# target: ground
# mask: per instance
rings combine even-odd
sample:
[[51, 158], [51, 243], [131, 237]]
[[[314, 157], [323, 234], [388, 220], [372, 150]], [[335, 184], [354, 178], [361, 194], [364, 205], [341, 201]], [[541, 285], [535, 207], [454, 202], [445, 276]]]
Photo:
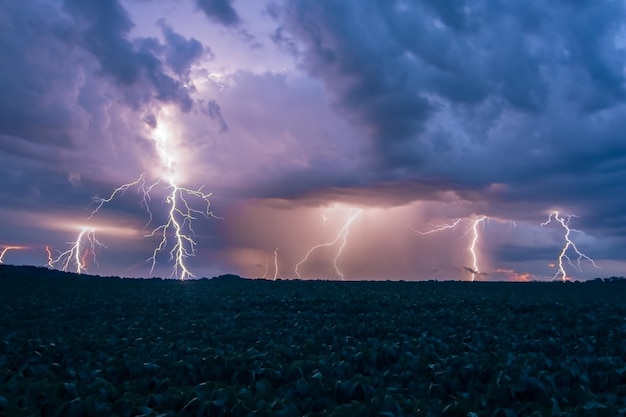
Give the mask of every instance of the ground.
[[455, 416], [613, 416], [626, 414], [626, 284], [622, 282], [556, 283], [264, 281], [225, 277], [192, 281], [142, 280], [81, 276], [42, 269], [1, 266], [0, 277], [0, 415], [83, 416], [185, 415], [192, 416]]

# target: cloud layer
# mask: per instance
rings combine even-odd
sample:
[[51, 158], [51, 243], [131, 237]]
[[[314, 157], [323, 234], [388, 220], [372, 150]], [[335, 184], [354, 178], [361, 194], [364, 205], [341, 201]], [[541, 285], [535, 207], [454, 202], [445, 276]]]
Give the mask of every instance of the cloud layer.
[[[91, 199], [143, 174], [154, 177], [163, 174], [165, 166], [153, 139], [156, 131], [168, 127], [178, 177], [190, 186], [214, 190], [214, 207], [224, 215], [222, 223], [203, 222], [198, 234], [202, 255], [192, 261], [202, 271], [243, 271], [251, 275], [279, 245], [286, 270], [292, 271], [303, 250], [334, 234], [327, 230], [320, 235], [317, 219], [331, 207], [362, 207], [371, 221], [382, 225], [395, 209], [403, 212], [386, 227], [357, 226], [361, 250], [345, 256], [354, 276], [370, 277], [418, 275], [423, 278], [436, 269], [461, 278], [468, 263], [466, 241], [458, 238], [440, 243], [455, 246], [454, 260], [444, 256], [428, 268], [433, 253], [419, 254], [425, 243], [401, 230], [407, 223], [426, 230], [430, 223], [481, 214], [518, 222], [515, 234], [499, 226], [485, 232], [483, 249], [489, 269], [550, 276], [553, 271], [542, 270], [564, 242], [560, 229], [538, 227], [552, 209], [578, 215], [574, 225], [585, 232], [576, 235], [592, 254], [606, 259], [614, 273], [625, 259], [626, 207], [621, 194], [626, 176], [626, 109], [624, 4], [613, 0], [551, 3], [532, 1], [516, 4], [494, 0], [441, 2], [433, 1], [274, 1], [263, 5], [247, 0], [187, 0], [174, 11], [155, 3], [150, 16], [137, 12], [139, 3], [118, 1], [39, 0], [0, 6], [0, 48], [5, 64], [0, 66], [0, 142], [3, 221], [11, 224], [0, 242], [38, 245], [35, 239], [64, 243], [61, 233], [28, 223], [26, 213], [53, 220], [62, 212], [82, 218]], [[145, 212], [131, 193], [110, 205], [107, 219], [141, 231]], [[377, 248], [374, 242], [394, 240], [395, 267], [371, 255]], [[152, 242], [134, 243], [138, 253], [149, 253]], [[289, 232], [305, 222], [307, 234]], [[364, 256], [371, 260], [361, 270], [356, 266]], [[264, 222], [275, 232], [255, 226]], [[325, 274], [325, 265], [311, 272]], [[322, 266], [332, 255], [318, 259]]]

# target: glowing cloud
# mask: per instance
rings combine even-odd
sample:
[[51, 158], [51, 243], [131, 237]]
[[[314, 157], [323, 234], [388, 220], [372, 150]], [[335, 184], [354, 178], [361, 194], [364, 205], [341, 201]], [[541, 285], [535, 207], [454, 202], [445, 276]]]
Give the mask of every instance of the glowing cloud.
[[[300, 266], [306, 262], [311, 254], [316, 250], [323, 247], [329, 247], [340, 243], [333, 261], [333, 265], [337, 275], [343, 280], [345, 280], [344, 275], [338, 266], [338, 261], [347, 243], [347, 237], [350, 231], [350, 226], [353, 222], [361, 213], [362, 209], [350, 208], [346, 221], [334, 240], [329, 242], [316, 245], [309, 249], [306, 253], [303, 259], [296, 264], [295, 271], [296, 275], [301, 279], [302, 277], [299, 271]], [[324, 223], [326, 222], [327, 218], [324, 214], [322, 218]]]

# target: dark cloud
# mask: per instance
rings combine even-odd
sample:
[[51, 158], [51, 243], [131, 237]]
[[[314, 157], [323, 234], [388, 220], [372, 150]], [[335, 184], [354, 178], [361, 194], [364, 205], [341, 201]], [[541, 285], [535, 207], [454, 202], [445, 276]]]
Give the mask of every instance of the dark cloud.
[[246, 29], [242, 28], [237, 31], [238, 38], [249, 45], [250, 49], [261, 49], [263, 46], [263, 44], [257, 40], [257, 38]]
[[[190, 66], [206, 55], [207, 51], [198, 40], [183, 37], [162, 23], [165, 44], [154, 38], [131, 39], [132, 20], [119, 2], [75, 1], [69, 0], [61, 4], [45, 1], [36, 1], [18, 5], [8, 3], [0, 7], [0, 21], [6, 30], [0, 31], [0, 53], [3, 58], [0, 68], [0, 156], [7, 161], [0, 169], [3, 180], [3, 205], [53, 206], [88, 203], [94, 192], [83, 185], [96, 178], [103, 193], [110, 191], [112, 183], [125, 178], [125, 170], [134, 176], [139, 168], [134, 152], [142, 147], [141, 131], [145, 128], [137, 111], [143, 112], [157, 101], [177, 104], [182, 110], [190, 110], [193, 104], [189, 88], [185, 87]], [[153, 148], [140, 150], [148, 157]]]
[[222, 114], [221, 109], [218, 103], [214, 100], [210, 100], [206, 108], [205, 113], [212, 119], [216, 121], [219, 127], [219, 131], [223, 133], [228, 130], [228, 126]]
[[197, 6], [212, 20], [225, 26], [239, 26], [241, 19], [232, 4], [230, 0], [196, 0]]
[[127, 37], [134, 24], [126, 11], [117, 0], [104, 2], [93, 1], [67, 0], [64, 2], [65, 10], [80, 23], [80, 38], [86, 49], [93, 53], [99, 61], [103, 72], [114, 77], [120, 84], [131, 85], [138, 81], [141, 74], [141, 63], [135, 49]]
[[279, 26], [271, 35], [270, 33], [270, 39], [281, 49], [285, 51], [294, 57], [298, 58], [299, 52], [297, 46], [293, 39], [285, 33], [285, 30], [283, 26]]
[[[72, 100], [81, 87], [81, 58], [70, 48], [57, 40], [61, 37], [65, 37], [71, 30], [70, 22], [52, 5], [40, 2], [32, 2], [24, 5], [9, 3], [0, 8], [0, 20], [4, 29], [0, 32], [0, 53], [2, 60], [0, 67], [0, 134], [23, 139], [27, 141], [66, 148], [71, 147], [73, 143], [72, 127], [81, 121], [81, 113]], [[4, 149], [11, 152], [10, 146]], [[5, 138], [3, 142], [10, 141]]]
[[222, 25], [229, 28], [236, 29], [236, 34], [239, 39], [245, 43], [248, 44], [251, 49], [259, 49], [263, 47], [262, 43], [246, 28], [242, 26], [242, 20], [241, 18], [235, 9], [231, 0], [196, 0], [197, 5], [209, 19]]
[[189, 71], [190, 66], [205, 54], [212, 58], [214, 57], [210, 49], [203, 46], [201, 42], [194, 38], [188, 39], [173, 31], [171, 27], [166, 24], [162, 19], [159, 23], [162, 29], [167, 47], [165, 57], [166, 62], [175, 73], [180, 76], [187, 76]]
[[153, 129], [155, 129], [157, 126], [157, 120], [155, 115], [151, 113], [150, 113], [145, 116], [144, 117], [143, 119], [146, 124]]
[[[623, 6], [614, 2], [596, 2], [573, 6], [560, 2], [547, 9], [541, 2], [529, 2], [515, 6], [486, 1], [468, 3], [459, 1], [445, 3], [426, 1], [408, 4], [396, 2], [287, 2], [284, 14], [289, 31], [306, 46], [301, 64], [313, 75], [322, 79], [336, 96], [338, 105], [375, 139], [383, 161], [392, 166], [402, 163], [419, 165], [422, 156], [430, 150], [430, 138], [423, 128], [442, 107], [459, 106], [453, 111], [467, 111], [490, 100], [498, 101], [503, 110], [535, 114], [546, 113], [549, 100], [575, 98], [581, 110], [622, 99], [624, 90], [621, 64], [624, 53], [616, 48], [614, 36], [623, 16]], [[278, 40], [287, 39], [282, 26], [274, 32]]]
[[[432, 110], [432, 104], [426, 95], [415, 85], [407, 62], [403, 62], [403, 50], [396, 44], [390, 43], [388, 29], [377, 30], [384, 22], [376, 21], [384, 10], [371, 3], [364, 3], [354, 8], [355, 3], [289, 2], [286, 11], [287, 29], [305, 43], [302, 64], [311, 74], [322, 79], [336, 96], [338, 104], [350, 118], [376, 140], [376, 148], [387, 161], [409, 163], [420, 157], [419, 153], [408, 154], [402, 147], [421, 128]], [[277, 33], [284, 39], [283, 31], [279, 28]]]
[[[175, 102], [185, 111], [189, 111], [193, 103], [188, 90], [180, 80], [167, 73], [164, 63], [169, 65], [176, 74], [183, 75], [187, 73], [189, 67], [201, 54], [203, 47], [196, 39], [187, 40], [175, 33], [163, 23], [162, 26], [167, 45], [162, 45], [156, 38], [141, 38], [133, 41], [128, 37], [133, 24], [128, 14], [118, 1], [101, 2], [97, 1], [65, 0], [65, 11], [77, 21], [77, 36], [81, 45], [97, 59], [104, 74], [111, 77], [123, 87], [136, 87], [125, 91], [127, 98], [133, 105], [138, 106], [154, 99], [165, 102]], [[151, 87], [152, 91], [145, 88], [144, 83]]]
[[81, 194], [81, 190], [69, 182], [70, 174], [74, 169], [71, 158], [80, 148], [82, 135], [90, 125], [90, 117], [81, 104], [81, 97], [88, 80], [85, 68], [90, 66], [90, 59], [78, 49], [68, 45], [73, 33], [72, 22], [56, 5], [48, 2], [33, 1], [26, 4], [8, 3], [0, 6], [0, 54], [2, 58], [0, 65], [0, 149], [2, 188], [0, 205], [5, 208], [14, 207], [23, 210], [35, 208], [71, 205]]
[[626, 146], [620, 135], [626, 127], [625, 79], [623, 65], [626, 54], [622, 29], [625, 12], [623, 3], [610, 1], [546, 3], [535, 1], [514, 4], [495, 0], [439, 2], [427, 0], [417, 2], [333, 1], [310, 2], [305, 0], [284, 2], [282, 10], [274, 3], [270, 11], [279, 24], [272, 38], [278, 45], [298, 45], [300, 67], [323, 82], [338, 108], [365, 136], [372, 148], [377, 180], [411, 180], [421, 182], [420, 178], [439, 178], [462, 189], [487, 190], [491, 183], [504, 183], [510, 188], [499, 196], [538, 205], [558, 204], [581, 208], [592, 204], [590, 196], [625, 210], [624, 203], [617, 202], [603, 189], [625, 185], [620, 165]]

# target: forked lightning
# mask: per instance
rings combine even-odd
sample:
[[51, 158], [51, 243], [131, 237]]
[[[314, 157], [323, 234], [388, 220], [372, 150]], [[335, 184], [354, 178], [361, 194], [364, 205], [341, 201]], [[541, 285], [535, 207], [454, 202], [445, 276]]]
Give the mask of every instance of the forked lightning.
[[[581, 263], [583, 259], [589, 261], [594, 267], [599, 268], [593, 259], [580, 251], [570, 237], [571, 232], [581, 232], [570, 227], [570, 223], [573, 216], [561, 217], [558, 211], [552, 211], [545, 222], [541, 223], [542, 227], [547, 226], [553, 220], [558, 221], [565, 231], [564, 235], [565, 243], [558, 257], [558, 269], [552, 279], [556, 279], [560, 275], [563, 282], [567, 281], [568, 277], [564, 265], [564, 259], [567, 260], [568, 264], [580, 271], [581, 271]], [[571, 258], [566, 254], [571, 248], [576, 256], [576, 264], [574, 264]]]
[[[157, 236], [161, 239], [148, 260], [151, 264], [151, 274], [153, 272], [157, 262], [157, 257], [160, 252], [167, 250], [170, 240], [174, 242], [170, 245], [169, 258], [173, 263], [172, 271], [170, 277], [176, 277], [182, 280], [193, 276], [186, 264], [186, 259], [195, 254], [197, 244], [193, 238], [194, 234], [192, 223], [198, 216], [219, 218], [210, 211], [210, 201], [211, 193], [204, 193], [202, 188], [192, 189], [179, 186], [175, 178], [175, 170], [174, 157], [168, 146], [168, 135], [164, 130], [157, 127], [153, 138], [157, 152], [166, 169], [167, 175], [160, 177], [148, 186], [142, 173], [137, 180], [117, 187], [108, 198], [95, 198], [94, 202], [96, 206], [90, 217], [94, 216], [104, 204], [111, 202], [115, 197], [121, 195], [131, 187], [137, 187], [138, 192], [141, 196], [140, 204], [147, 210], [149, 219], [147, 225], [152, 222], [153, 216], [150, 206], [151, 197], [156, 188], [160, 186], [168, 191], [164, 201], [169, 207], [166, 222], [154, 228], [144, 237], [153, 237]], [[194, 199], [202, 209], [193, 208], [190, 199]]]
[[463, 267], [471, 274], [471, 282], [485, 273], [480, 271], [479, 262], [478, 246], [480, 239], [480, 233], [479, 226], [482, 226], [491, 219], [501, 221], [501, 220], [489, 217], [485, 215], [481, 215], [474, 218], [458, 218], [453, 222], [434, 226], [432, 229], [425, 231], [419, 231], [408, 225], [406, 226], [413, 232], [420, 235], [428, 235], [442, 232], [447, 230], [454, 229], [462, 222], [466, 221], [470, 223], [470, 225], [463, 234], [463, 236], [471, 234], [471, 239], [467, 249], [471, 256], [471, 267]]
[[55, 258], [51, 250], [47, 245], [45, 249], [48, 256], [48, 267], [53, 268], [59, 268], [64, 271], [68, 271], [73, 266], [75, 269], [76, 273], [80, 274], [87, 271], [87, 261], [90, 257], [97, 266], [98, 264], [96, 256], [97, 252], [100, 248], [105, 248], [107, 247], [97, 240], [94, 228], [83, 228], [75, 241], [69, 243], [72, 245], [70, 249], [64, 252], [60, 252]]
[[[311, 254], [316, 250], [323, 247], [328, 247], [336, 245], [340, 240], [341, 242], [333, 260], [333, 265], [337, 275], [343, 280], [345, 279], [343, 272], [339, 268], [338, 261], [347, 243], [347, 237], [350, 231], [350, 226], [363, 210], [351, 208], [349, 211], [347, 219], [343, 226], [336, 237], [333, 241], [316, 245], [309, 249], [303, 259], [296, 264], [295, 271], [297, 277], [301, 279], [302, 277], [299, 271], [300, 266], [306, 262]], [[327, 218], [323, 215], [323, 221], [326, 222]]]

